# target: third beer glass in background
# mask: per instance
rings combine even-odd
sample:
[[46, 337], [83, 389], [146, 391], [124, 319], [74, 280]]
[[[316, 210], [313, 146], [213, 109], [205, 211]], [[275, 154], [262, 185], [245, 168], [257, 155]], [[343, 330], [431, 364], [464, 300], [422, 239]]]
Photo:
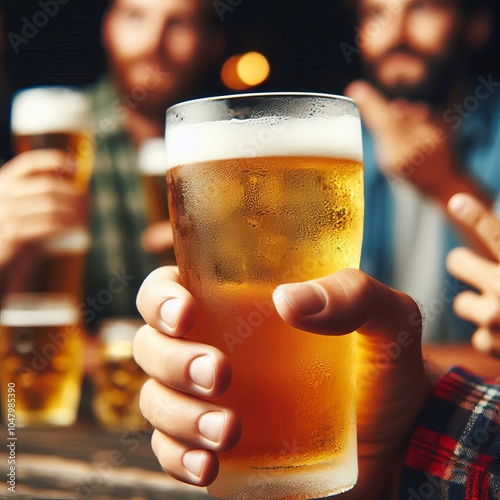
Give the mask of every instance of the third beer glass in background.
[[98, 421], [102, 426], [114, 431], [122, 431], [141, 428], [144, 421], [139, 406], [140, 389], [148, 377], [134, 360], [132, 350], [133, 339], [138, 329], [145, 323], [135, 318], [109, 318], [102, 323], [99, 330], [99, 341], [100, 345], [94, 379], [95, 384], [93, 402], [94, 413]]
[[[11, 124], [15, 154], [35, 149], [55, 148], [67, 153], [65, 165], [55, 166], [57, 176], [70, 177], [79, 189], [87, 190], [94, 160], [94, 145], [89, 133], [91, 111], [89, 102], [85, 95], [77, 89], [65, 87], [36, 87], [20, 91], [14, 97], [12, 105], [12, 117]], [[84, 256], [90, 244], [90, 238], [86, 227], [79, 227], [44, 242], [42, 248], [43, 256], [37, 269], [33, 271], [30, 287], [31, 291], [67, 292], [79, 297]]]
[[190, 338], [219, 347], [230, 359], [234, 373], [229, 391], [216, 402], [234, 409], [242, 420], [242, 437], [234, 449], [221, 455], [220, 473], [208, 492], [219, 498], [301, 499], [323, 497], [350, 489], [357, 480], [355, 401], [355, 336], [331, 337], [302, 332], [285, 324], [275, 311], [271, 295], [278, 284], [314, 279], [359, 264], [363, 224], [363, 195], [361, 131], [358, 110], [352, 100], [333, 96], [306, 94], [264, 94], [215, 98], [184, 103], [168, 109], [166, 135], [169, 201], [176, 252], [182, 282], [194, 295], [197, 305], [197, 322]]

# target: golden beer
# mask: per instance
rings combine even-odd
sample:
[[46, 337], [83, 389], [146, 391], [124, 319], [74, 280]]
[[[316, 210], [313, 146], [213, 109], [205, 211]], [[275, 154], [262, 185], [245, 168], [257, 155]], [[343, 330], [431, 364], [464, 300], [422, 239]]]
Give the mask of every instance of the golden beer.
[[[246, 125], [230, 122], [223, 134], [221, 124], [205, 123], [205, 130], [215, 127], [224, 144], [217, 152], [218, 142], [206, 156], [210, 158], [177, 155], [174, 143], [167, 173], [170, 211], [174, 229], [174, 239], [181, 279], [197, 302], [197, 321], [190, 339], [216, 346], [229, 357], [233, 370], [232, 386], [216, 403], [234, 409], [242, 420], [242, 436], [235, 448], [222, 454], [219, 476], [208, 490], [217, 498], [301, 499], [322, 497], [345, 491], [354, 485], [357, 475], [355, 401], [355, 339], [353, 335], [330, 337], [300, 331], [286, 324], [275, 311], [272, 296], [277, 285], [322, 277], [347, 267], [359, 267], [363, 222], [363, 186], [359, 121], [352, 103], [353, 117], [315, 120], [292, 119], [264, 134], [258, 134], [269, 124]], [[226, 144], [232, 141], [243, 155], [232, 158]], [[257, 138], [273, 138], [267, 142], [245, 142], [251, 133]], [[249, 144], [255, 144], [258, 155], [250, 155]], [[231, 132], [231, 128], [240, 126], [245, 134]], [[179, 126], [179, 136], [172, 134], [177, 142], [184, 128]], [[169, 150], [169, 132], [167, 127], [167, 155]], [[190, 138], [198, 133], [191, 126]], [[355, 146], [346, 149], [342, 141]]]
[[[18, 154], [27, 151], [37, 149], [54, 148], [67, 152], [68, 166], [63, 165], [58, 173], [62, 177], [72, 178], [77, 186], [83, 190], [87, 189], [92, 171], [94, 158], [92, 141], [87, 134], [82, 131], [59, 132], [55, 131], [36, 134], [17, 134], [13, 135], [14, 151]], [[70, 170], [72, 166], [76, 167], [74, 171]]]
[[158, 175], [144, 175], [142, 179], [145, 193], [148, 217], [148, 222], [153, 223], [168, 220], [169, 216], [168, 207], [165, 202], [167, 194], [165, 173]]
[[107, 320], [102, 324], [99, 332], [100, 346], [98, 361], [94, 380], [95, 384], [93, 403], [94, 414], [102, 426], [115, 431], [140, 428], [144, 420], [140, 411], [139, 404], [140, 390], [147, 378], [143, 370], [138, 366], [133, 357], [132, 348], [133, 339], [137, 331], [145, 322], [129, 318], [116, 318]]
[[85, 254], [90, 244], [90, 239], [86, 232], [82, 230], [75, 229], [74, 231], [48, 241], [43, 247], [39, 258], [31, 270], [26, 284], [30, 292], [66, 293], [77, 303], [81, 300], [81, 285], [83, 277], [85, 261]]
[[64, 296], [45, 294], [8, 294], [3, 303], [0, 315], [0, 352], [1, 362], [0, 375], [2, 386], [2, 407], [5, 412], [8, 408], [6, 387], [15, 387], [15, 418], [16, 426], [41, 425], [70, 425], [75, 421], [79, 404], [83, 369], [83, 341], [78, 312], [73, 303]]

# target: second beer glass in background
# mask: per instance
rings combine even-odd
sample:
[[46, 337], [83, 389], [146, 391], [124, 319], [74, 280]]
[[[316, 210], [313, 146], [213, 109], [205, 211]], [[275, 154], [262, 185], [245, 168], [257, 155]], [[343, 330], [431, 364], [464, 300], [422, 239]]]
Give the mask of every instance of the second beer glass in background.
[[[137, 159], [137, 163], [141, 178], [146, 207], [147, 223], [151, 225], [164, 222], [169, 219], [169, 215], [168, 206], [165, 202], [167, 195], [167, 189], [165, 176], [166, 166], [165, 143], [163, 138], [151, 138], [142, 142], [138, 150]], [[173, 249], [167, 249], [157, 255], [158, 259], [160, 265], [175, 265], [175, 257]]]
[[166, 139], [169, 201], [177, 260], [183, 284], [192, 292], [197, 304], [197, 321], [190, 338], [216, 346], [229, 357], [234, 371], [230, 390], [216, 402], [234, 409], [242, 421], [242, 436], [235, 449], [221, 454], [220, 473], [208, 491], [217, 498], [303, 499], [323, 497], [348, 490], [357, 482], [355, 403], [355, 337], [351, 335], [333, 338], [300, 331], [285, 324], [275, 311], [271, 295], [278, 284], [316, 279], [344, 268], [359, 266], [363, 224], [363, 191], [361, 130], [358, 110], [352, 100], [333, 96], [306, 94], [264, 94], [205, 99], [181, 104], [168, 109]]
[[[94, 143], [89, 133], [91, 112], [87, 96], [77, 89], [65, 87], [36, 87], [19, 91], [13, 98], [11, 124], [15, 154], [35, 149], [55, 148], [66, 153], [66, 161], [64, 165], [54, 166], [57, 176], [71, 178], [80, 191], [87, 191], [94, 160]], [[90, 236], [86, 227], [76, 227], [41, 244], [41, 258], [36, 268], [32, 271], [29, 286], [30, 291], [41, 292], [70, 293], [78, 302], [80, 299], [84, 257], [90, 245]]]
[[19, 91], [14, 97], [12, 105], [12, 128], [14, 148], [16, 154], [35, 149], [54, 148], [65, 151], [68, 155], [68, 159], [75, 163], [76, 167], [72, 176], [76, 184], [83, 189], [87, 189], [92, 170], [94, 158], [94, 145], [89, 133], [91, 115], [90, 104], [85, 94], [77, 89], [66, 87], [35, 87]]

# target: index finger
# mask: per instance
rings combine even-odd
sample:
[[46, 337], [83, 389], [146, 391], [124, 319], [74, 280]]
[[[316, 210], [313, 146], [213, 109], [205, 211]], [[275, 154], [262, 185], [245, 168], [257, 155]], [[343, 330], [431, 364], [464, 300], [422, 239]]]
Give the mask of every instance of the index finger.
[[462, 193], [453, 196], [448, 203], [448, 211], [456, 223], [463, 228], [471, 231], [480, 238], [480, 239], [488, 249], [498, 259], [500, 255], [500, 220], [495, 217], [491, 211], [472, 196]]
[[56, 174], [64, 177], [72, 174], [76, 167], [74, 158], [70, 153], [57, 149], [41, 149], [28, 151], [21, 153], [5, 164], [2, 168], [5, 174], [21, 177], [36, 175]]
[[196, 310], [194, 298], [179, 282], [179, 275], [177, 267], [171, 266], [165, 266], [154, 271], [145, 279], [137, 295], [137, 307], [146, 322], [152, 327], [171, 336], [181, 337], [187, 334], [192, 328], [195, 322]]
[[372, 85], [366, 81], [362, 80], [358, 80], [351, 83], [345, 90], [345, 94], [355, 100], [356, 103], [359, 108], [361, 116], [368, 129], [374, 134], [378, 132], [382, 133], [391, 124], [388, 115], [389, 101]]

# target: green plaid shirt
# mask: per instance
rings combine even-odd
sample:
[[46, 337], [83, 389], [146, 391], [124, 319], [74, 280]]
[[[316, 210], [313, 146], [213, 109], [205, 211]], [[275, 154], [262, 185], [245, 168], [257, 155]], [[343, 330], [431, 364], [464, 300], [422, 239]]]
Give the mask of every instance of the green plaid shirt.
[[91, 182], [91, 211], [90, 224], [92, 236], [92, 245], [87, 257], [84, 291], [81, 307], [84, 322], [91, 330], [101, 318], [117, 316], [138, 316], [135, 301], [137, 292], [145, 276], [156, 267], [155, 258], [144, 253], [140, 244], [140, 238], [145, 226], [145, 205], [138, 172], [136, 166], [136, 152], [125, 131], [122, 122], [126, 108], [108, 79], [103, 79], [87, 90], [93, 102], [94, 116], [93, 128], [90, 139], [95, 145], [96, 153], [93, 175]]

